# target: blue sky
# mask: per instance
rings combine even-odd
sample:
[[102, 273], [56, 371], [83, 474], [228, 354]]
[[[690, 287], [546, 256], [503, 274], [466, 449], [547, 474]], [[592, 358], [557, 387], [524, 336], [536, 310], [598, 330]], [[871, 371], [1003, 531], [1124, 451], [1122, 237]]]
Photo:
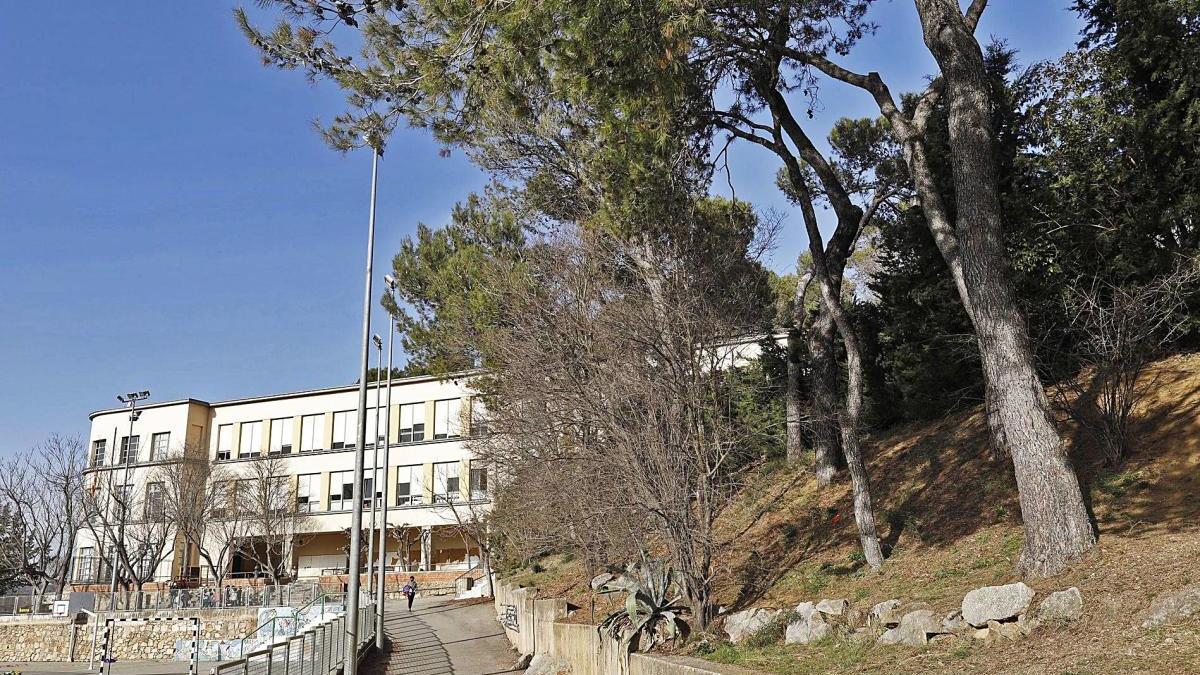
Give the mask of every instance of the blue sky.
[[[328, 149], [311, 126], [313, 118], [330, 118], [341, 109], [341, 95], [332, 86], [308, 83], [301, 74], [265, 69], [235, 27], [227, 2], [24, 3], [7, 7], [0, 28], [0, 344], [0, 456], [28, 448], [51, 432], [85, 434], [88, 411], [114, 405], [117, 393], [149, 388], [157, 401], [188, 397], [212, 400], [353, 382], [357, 373], [370, 155], [362, 152], [343, 156]], [[486, 180], [458, 152], [444, 158], [424, 132], [406, 129], [394, 139], [381, 165], [376, 267], [381, 277], [401, 240], [420, 222], [442, 224], [454, 203]], [[881, 2], [874, 14], [882, 29], [845, 63], [855, 68], [880, 70], [896, 92], [918, 87], [934, 66], [922, 44], [911, 1]], [[1079, 26], [1059, 0], [1011, 0], [992, 4], [979, 30], [1008, 39], [1026, 62], [1056, 56], [1071, 46]], [[731, 160], [737, 197], [788, 212], [773, 185], [777, 163], [756, 148], [736, 148]], [[824, 127], [840, 116], [873, 114], [872, 103], [858, 92], [831, 85], [815, 122]], [[770, 263], [785, 272], [806, 243], [789, 213]], [[375, 311], [376, 333], [386, 319]]]

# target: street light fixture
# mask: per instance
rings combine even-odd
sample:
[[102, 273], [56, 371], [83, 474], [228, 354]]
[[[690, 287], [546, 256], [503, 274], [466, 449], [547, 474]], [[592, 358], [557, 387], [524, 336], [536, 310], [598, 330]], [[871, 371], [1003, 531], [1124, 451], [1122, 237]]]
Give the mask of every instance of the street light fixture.
[[372, 573], [373, 569], [372, 562], [375, 558], [374, 551], [375, 538], [373, 535], [376, 523], [376, 514], [377, 510], [376, 497], [378, 491], [379, 469], [379, 418], [381, 398], [380, 383], [380, 377], [382, 370], [382, 341], [379, 335], [375, 334], [371, 337], [377, 352], [377, 368], [374, 382], [376, 395], [374, 440], [372, 444], [373, 450], [371, 486], [369, 497], [371, 501], [371, 507], [370, 526], [368, 530], [368, 552], [367, 559], [368, 598], [373, 594], [375, 581]]
[[[115, 611], [118, 577], [117, 570], [119, 562], [118, 551], [124, 540], [124, 534], [125, 522], [129, 505], [123, 502], [129, 499], [125, 489], [129, 479], [129, 460], [128, 453], [133, 437], [133, 424], [140, 418], [142, 411], [136, 410], [137, 403], [150, 397], [149, 389], [116, 396], [117, 400], [129, 407], [129, 430], [125, 443], [125, 456], [117, 455], [121, 460], [122, 468], [121, 496], [118, 504], [120, 508], [117, 535], [112, 544], [112, 551], [110, 567], [111, 576], [110, 589], [110, 611]], [[110, 488], [109, 495], [110, 507], [114, 496]]]
[[[393, 339], [396, 332], [395, 317], [389, 310], [389, 326], [387, 370], [387, 385], [385, 409], [387, 413], [384, 429], [384, 453], [383, 457], [384, 477], [381, 493], [382, 498], [381, 517], [379, 528], [378, 561], [378, 582], [376, 600], [376, 628], [375, 645], [378, 650], [383, 648], [383, 621], [386, 596], [386, 544], [389, 485], [387, 474], [391, 436], [390, 423], [392, 400], [392, 377]], [[395, 303], [395, 293], [398, 281], [389, 274], [384, 278], [393, 307]]]

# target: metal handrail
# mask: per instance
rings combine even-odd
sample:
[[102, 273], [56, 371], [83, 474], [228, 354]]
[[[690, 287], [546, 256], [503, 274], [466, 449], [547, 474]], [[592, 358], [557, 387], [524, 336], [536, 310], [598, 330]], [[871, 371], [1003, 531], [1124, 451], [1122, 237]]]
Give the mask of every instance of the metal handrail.
[[277, 615], [259, 625], [253, 630], [240, 638], [239, 641], [240, 646], [239, 653], [245, 654], [245, 643], [247, 639], [256, 639], [259, 634], [266, 626], [270, 625], [271, 629], [271, 636], [270, 645], [276, 641], [276, 622], [281, 618], [294, 618], [302, 614], [308, 609], [313, 606], [319, 601], [321, 605], [321, 619], [323, 620], [325, 616], [325, 612], [326, 598], [332, 595], [337, 596], [345, 596], [341, 593], [328, 593], [322, 592], [304, 605], [296, 609], [292, 617], [280, 617]]
[[[213, 667], [209, 675], [330, 675], [342, 672], [347, 658], [345, 640], [345, 614], [343, 612], [279, 643], [270, 645], [243, 655], [239, 658]], [[358, 636], [354, 657], [359, 660], [375, 640], [375, 623], [369, 619], [375, 614], [373, 602], [359, 607], [359, 625], [362, 630]]]

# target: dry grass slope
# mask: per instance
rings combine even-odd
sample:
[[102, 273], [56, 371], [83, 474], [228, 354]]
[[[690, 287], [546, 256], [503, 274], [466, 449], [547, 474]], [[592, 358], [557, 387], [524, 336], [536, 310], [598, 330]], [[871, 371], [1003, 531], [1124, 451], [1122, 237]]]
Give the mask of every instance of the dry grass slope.
[[[970, 588], [1016, 580], [1013, 571], [1023, 536], [1010, 463], [988, 450], [986, 424], [979, 409], [934, 422], [891, 429], [866, 443], [877, 512], [889, 557], [881, 574], [866, 573], [859, 559], [847, 484], [819, 492], [805, 469], [768, 465], [723, 517], [720, 530], [729, 543], [718, 572], [719, 599], [727, 608], [786, 607], [804, 600], [845, 597], [860, 606], [898, 597], [947, 611], [956, 607]], [[777, 673], [855, 672], [1156, 673], [1200, 672], [1200, 621], [1146, 631], [1139, 626], [1153, 597], [1200, 582], [1200, 354], [1162, 360], [1147, 376], [1154, 387], [1138, 417], [1135, 453], [1117, 470], [1105, 470], [1084, 432], [1068, 424], [1062, 425], [1102, 537], [1098, 549], [1061, 576], [1031, 583], [1040, 595], [1075, 585], [1085, 598], [1084, 619], [1059, 630], [1042, 630], [1021, 642], [978, 644], [962, 641], [918, 649], [851, 645], [835, 641], [808, 647], [717, 648], [706, 657]], [[574, 564], [548, 560], [546, 571], [521, 580], [551, 595], [566, 595], [582, 608], [575, 620], [591, 620], [585, 573]]]

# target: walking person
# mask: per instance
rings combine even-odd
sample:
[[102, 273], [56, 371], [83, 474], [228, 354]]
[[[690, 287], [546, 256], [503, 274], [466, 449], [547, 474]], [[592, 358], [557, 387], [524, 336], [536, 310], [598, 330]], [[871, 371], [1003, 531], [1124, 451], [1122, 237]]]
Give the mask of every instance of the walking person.
[[410, 576], [408, 582], [403, 586], [402, 591], [407, 598], [408, 610], [411, 611], [416, 592], [417, 592], [417, 584], [414, 577]]

